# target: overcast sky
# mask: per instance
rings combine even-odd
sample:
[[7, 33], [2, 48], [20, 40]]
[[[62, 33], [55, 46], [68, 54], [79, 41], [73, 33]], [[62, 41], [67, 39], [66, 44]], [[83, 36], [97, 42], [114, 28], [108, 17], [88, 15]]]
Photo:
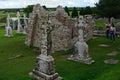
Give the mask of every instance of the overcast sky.
[[38, 4], [38, 3], [42, 5], [46, 5], [46, 7], [57, 7], [58, 5], [62, 5], [64, 8], [64, 6], [73, 7], [80, 7], [91, 6], [91, 7], [96, 5], [93, 4], [97, 2], [100, 0], [0, 0], [0, 8], [22, 8], [28, 6], [26, 5]]

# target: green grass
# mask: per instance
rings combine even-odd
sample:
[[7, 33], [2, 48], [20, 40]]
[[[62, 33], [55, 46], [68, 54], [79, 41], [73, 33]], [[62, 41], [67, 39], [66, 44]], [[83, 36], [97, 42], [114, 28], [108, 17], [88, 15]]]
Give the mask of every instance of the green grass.
[[[24, 44], [25, 39], [25, 35], [21, 35], [17, 34], [14, 32], [14, 37], [10, 38], [4, 37], [4, 29], [0, 29], [0, 80], [31, 80], [33, 79], [29, 78], [28, 74], [34, 67], [35, 57], [38, 55], [33, 51], [34, 50], [28, 47]], [[17, 55], [22, 55], [23, 57], [12, 59], [8, 59]]]
[[[116, 38], [116, 42], [114, 43], [104, 37], [99, 37], [95, 39], [92, 39], [87, 42], [89, 46], [89, 54], [95, 61], [96, 62], [91, 65], [84, 64], [82, 63], [69, 60], [65, 57], [71, 54], [72, 54], [73, 50], [74, 49], [72, 49], [65, 51], [57, 51], [53, 54], [51, 55], [55, 58], [56, 72], [58, 72], [60, 76], [64, 78], [64, 80], [120, 80], [120, 75], [119, 77], [120, 71], [120, 63], [114, 65], [106, 64], [104, 62], [105, 59], [109, 59], [112, 58], [120, 60], [120, 38]], [[14, 37], [10, 38], [4, 37], [4, 29], [0, 28], [0, 80], [33, 80], [35, 79], [31, 79], [28, 75], [29, 72], [31, 72], [35, 65], [36, 56], [39, 55], [31, 48], [30, 48], [24, 44], [25, 39], [25, 35], [16, 34], [15, 30], [14, 33]], [[117, 56], [111, 57], [107, 56], [106, 54], [112, 51], [118, 51], [119, 54]], [[111, 46], [106, 48], [98, 46], [100, 44], [107, 44]], [[23, 57], [21, 57], [13, 59], [8, 59], [17, 55], [23, 55]]]
[[[115, 50], [119, 52], [120, 53], [120, 45], [118, 45], [120, 40], [119, 38], [117, 38], [115, 43], [113, 43], [109, 40], [104, 37], [100, 37], [98, 38], [89, 40], [88, 42], [89, 46], [89, 52], [92, 57], [95, 61], [95, 63], [91, 65], [87, 65], [82, 63], [77, 62], [68, 60], [66, 58], [62, 58], [61, 56], [66, 55], [70, 53], [72, 53], [72, 50], [71, 52], [65, 51], [67, 52], [63, 51], [59, 51], [54, 54], [54, 55], [56, 62], [56, 68], [58, 73], [59, 71], [59, 73], [64, 79], [65, 80], [120, 80], [120, 75], [119, 77], [120, 69], [120, 63], [113, 65], [105, 64], [104, 61], [105, 59], [109, 59], [111, 58], [118, 59], [119, 61], [120, 57], [120, 54], [116, 55], [118, 56], [110, 57], [109, 58], [106, 54], [110, 52]], [[97, 46], [100, 44], [107, 44], [112, 46], [109, 47], [105, 47], [107, 48]], [[65, 53], [67, 54], [62, 54]]]
[[96, 21], [95, 23], [97, 31], [100, 26], [104, 28], [102, 29], [105, 30], [105, 22], [103, 21]]

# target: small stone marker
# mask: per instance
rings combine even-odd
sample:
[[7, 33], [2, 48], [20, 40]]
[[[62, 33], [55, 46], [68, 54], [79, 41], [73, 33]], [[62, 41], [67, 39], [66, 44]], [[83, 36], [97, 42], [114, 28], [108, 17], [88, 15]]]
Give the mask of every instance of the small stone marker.
[[116, 51], [111, 51], [113, 52], [106, 54], [109, 56], [115, 56], [119, 53]]
[[109, 47], [110, 45], [105, 44], [101, 44], [98, 46], [105, 47]]
[[104, 63], [109, 64], [116, 64], [120, 61], [118, 60], [112, 59], [111, 59], [104, 60]]

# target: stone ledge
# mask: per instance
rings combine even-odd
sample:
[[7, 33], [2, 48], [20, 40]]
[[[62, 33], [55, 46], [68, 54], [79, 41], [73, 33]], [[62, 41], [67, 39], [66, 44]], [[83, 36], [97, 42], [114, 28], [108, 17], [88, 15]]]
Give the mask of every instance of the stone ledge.
[[38, 80], [62, 80], [62, 78], [58, 76], [58, 73], [55, 73], [51, 75], [48, 75], [35, 70], [33, 70], [33, 71], [29, 73], [29, 77], [30, 76], [37, 79]]

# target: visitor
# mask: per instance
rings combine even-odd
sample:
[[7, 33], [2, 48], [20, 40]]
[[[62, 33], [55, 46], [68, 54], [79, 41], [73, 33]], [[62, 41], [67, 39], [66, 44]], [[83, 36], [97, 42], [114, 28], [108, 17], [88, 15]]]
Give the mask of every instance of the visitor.
[[112, 25], [108, 22], [107, 24], [106, 22], [106, 26], [105, 24], [106, 28], [105, 32], [106, 34], [106, 38], [109, 38], [110, 26]]
[[110, 39], [114, 42], [115, 41], [115, 37], [116, 29], [113, 23], [112, 24], [110, 28]]

